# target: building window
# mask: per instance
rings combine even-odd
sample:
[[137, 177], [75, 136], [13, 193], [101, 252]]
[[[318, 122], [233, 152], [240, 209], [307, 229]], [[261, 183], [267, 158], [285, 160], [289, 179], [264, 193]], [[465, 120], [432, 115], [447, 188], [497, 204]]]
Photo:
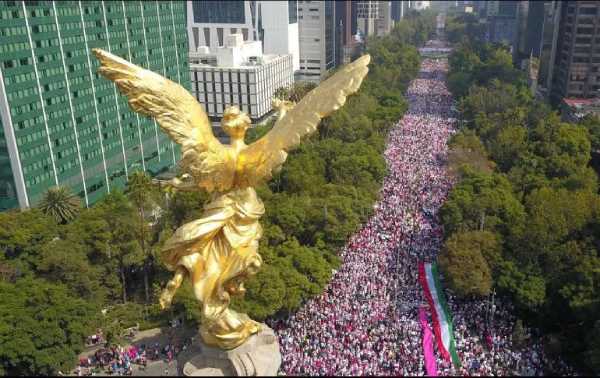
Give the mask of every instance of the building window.
[[205, 40], [205, 44], [206, 46], [210, 46], [210, 28], [203, 28], [204, 36]]
[[577, 34], [593, 34], [594, 29], [592, 28], [594, 27], [580, 27], [578, 28], [577, 29]]
[[579, 10], [579, 14], [586, 15], [596, 15], [597, 13], [597, 8], [595, 7], [581, 7]]
[[575, 43], [578, 44], [590, 44], [592, 40], [591, 38], [585, 37], [578, 37], [580, 38], [576, 38]]
[[217, 28], [218, 42], [219, 46], [224, 46], [223, 39], [223, 28]]

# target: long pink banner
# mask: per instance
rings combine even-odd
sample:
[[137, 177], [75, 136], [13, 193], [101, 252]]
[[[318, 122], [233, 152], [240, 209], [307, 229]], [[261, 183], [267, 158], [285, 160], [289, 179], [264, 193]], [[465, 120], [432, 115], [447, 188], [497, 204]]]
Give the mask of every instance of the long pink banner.
[[423, 330], [423, 346], [425, 363], [426, 371], [428, 376], [437, 376], [437, 370], [436, 361], [433, 350], [433, 343], [432, 341], [433, 337], [432, 332], [429, 326], [424, 308], [422, 306], [419, 310], [419, 320]]

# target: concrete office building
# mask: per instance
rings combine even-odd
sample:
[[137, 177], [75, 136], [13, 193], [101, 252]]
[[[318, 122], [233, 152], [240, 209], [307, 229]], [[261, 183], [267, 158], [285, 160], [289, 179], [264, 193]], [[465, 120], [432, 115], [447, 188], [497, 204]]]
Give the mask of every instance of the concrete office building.
[[600, 3], [596, 1], [564, 1], [559, 4], [561, 14], [555, 55], [552, 67], [553, 71], [550, 94], [550, 101], [558, 105], [563, 98], [588, 98], [599, 97], [600, 92], [600, 37], [597, 32], [597, 27], [600, 23]]
[[337, 1], [335, 10], [336, 24], [336, 33], [340, 40], [342, 45], [350, 43], [353, 39], [353, 34], [352, 32], [353, 28], [356, 29], [356, 18], [351, 17], [353, 13], [352, 11], [356, 4], [351, 1]]
[[292, 54], [295, 71], [299, 69], [299, 45], [297, 7], [297, 1], [197, 1], [187, 1], [188, 30], [190, 51], [195, 52], [201, 47], [206, 46], [212, 49], [224, 46], [228, 37], [233, 34], [242, 33], [244, 41], [261, 41], [264, 54]]
[[544, 14], [542, 28], [542, 33], [540, 51], [540, 66], [538, 78], [538, 97], [542, 98], [549, 99], [552, 83], [554, 71], [554, 63], [556, 55], [556, 49], [558, 42], [558, 36], [561, 14], [560, 1], [546, 1], [544, 4]]
[[379, 16], [379, 1], [357, 1], [357, 27], [361, 35], [366, 37], [376, 35], [377, 31], [376, 23]]
[[398, 0], [391, 1], [391, 3], [392, 8], [391, 11], [392, 15], [392, 19], [396, 22], [397, 22], [404, 18], [409, 9], [409, 1], [403, 0], [402, 1]]
[[488, 17], [487, 24], [488, 22], [488, 41], [492, 43], [501, 43], [509, 45], [513, 52], [518, 42], [518, 21], [516, 17], [512, 17], [496, 15], [497, 16]]
[[353, 39], [352, 32], [352, 1], [339, 1], [335, 3], [335, 32], [334, 34], [337, 38], [336, 42], [335, 57], [336, 62], [340, 63], [344, 61], [344, 47], [350, 44]]
[[291, 54], [293, 59], [293, 68], [295, 72], [300, 68], [299, 59], [299, 33], [297, 1], [258, 1], [256, 8], [257, 13], [255, 17], [257, 21], [258, 37], [262, 43], [264, 54]]
[[213, 48], [224, 46], [226, 40], [229, 35], [234, 34], [241, 33], [245, 41], [253, 41], [258, 40], [255, 17], [256, 13], [256, 1], [217, 1], [204, 0], [200, 1], [187, 1], [187, 22], [190, 51], [195, 52], [200, 46], [207, 46]]
[[378, 17], [376, 21], [376, 35], [380, 36], [384, 36], [390, 33], [394, 25], [394, 21], [392, 18], [392, 1], [379, 1], [379, 13]]
[[226, 107], [230, 105], [238, 105], [242, 111], [246, 112], [254, 123], [259, 122], [272, 111], [271, 102], [277, 89], [292, 86], [294, 77], [293, 66], [293, 58], [291, 54], [271, 55], [263, 55], [261, 41], [243, 41], [243, 34], [232, 34], [227, 37], [225, 46], [212, 49], [205, 47], [200, 49], [196, 52], [190, 52], [190, 64], [192, 87], [192, 91], [216, 126], [220, 120]]
[[513, 55], [514, 60], [518, 65], [524, 59], [529, 57], [529, 52], [526, 52], [526, 29], [528, 14], [528, 1], [521, 1], [506, 0], [502, 1], [490, 1], [486, 3], [484, 23], [486, 23], [486, 40], [491, 43], [502, 43], [509, 46]]
[[96, 74], [99, 63], [91, 53], [91, 48], [101, 48], [165, 76], [189, 89], [188, 61], [178, 58], [188, 50], [186, 34], [184, 4], [176, 1], [153, 2], [131, 1], [92, 2], [2, 1], [0, 5], [0, 174], [0, 208], [25, 208], [36, 205], [48, 188], [57, 185], [68, 186], [82, 198], [85, 204], [92, 204], [114, 188], [123, 188], [129, 173], [137, 169], [156, 174], [173, 166], [180, 156], [177, 148], [152, 120], [139, 116], [130, 110], [124, 97], [118, 93], [114, 84]]
[[359, 43], [355, 35], [357, 31], [357, 2], [347, 0], [349, 1], [336, 1], [335, 6], [336, 30], [335, 34], [337, 38], [335, 46], [336, 50], [336, 65], [346, 64], [360, 56], [364, 47], [364, 43]]
[[296, 75], [296, 80], [318, 82], [325, 76], [328, 71], [336, 66], [336, 58], [335, 15], [335, 2], [329, 1], [298, 1], [298, 13], [300, 44], [300, 69]]
[[498, 15], [501, 1], [495, 0], [491, 0], [486, 2], [487, 4], [485, 9], [487, 18], [488, 17], [490, 17]]
[[394, 24], [394, 20], [392, 18], [392, 1], [358, 1], [356, 6], [357, 8], [357, 26], [360, 31], [362, 36], [383, 36], [389, 34]]
[[474, 12], [479, 16], [481, 17], [485, 17], [487, 13], [487, 7], [490, 1], [482, 0], [475, 0], [471, 3], [473, 3]]
[[516, 53], [514, 57], [515, 64], [519, 65], [525, 59], [529, 58], [531, 52], [527, 50], [528, 45], [527, 42], [527, 25], [529, 9], [529, 1], [520, 1], [517, 5], [517, 28], [516, 49]]
[[544, 19], [544, 10], [545, 4], [549, 1], [528, 1], [528, 8], [526, 25], [525, 46], [525, 53], [530, 54], [535, 57], [540, 57], [540, 53], [542, 44], [542, 38]]

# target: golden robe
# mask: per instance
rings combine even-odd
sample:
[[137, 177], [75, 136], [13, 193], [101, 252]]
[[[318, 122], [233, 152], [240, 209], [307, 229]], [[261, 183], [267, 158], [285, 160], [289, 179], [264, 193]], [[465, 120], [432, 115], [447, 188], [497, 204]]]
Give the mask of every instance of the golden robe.
[[264, 213], [264, 206], [253, 188], [249, 187], [244, 189], [236, 189], [224, 194], [215, 194], [212, 201], [205, 206], [202, 218], [188, 223], [178, 228], [171, 238], [166, 242], [162, 252], [162, 258], [168, 269], [175, 270], [180, 266], [185, 267], [191, 277], [195, 295], [202, 303], [202, 318], [201, 333], [205, 342], [223, 348], [230, 349], [242, 343], [251, 334], [259, 331], [258, 323], [251, 320], [244, 314], [239, 314], [228, 308], [230, 301], [230, 294], [240, 294], [244, 292], [243, 279], [257, 273], [263, 261], [258, 253], [258, 242], [262, 234], [262, 228], [258, 221]]

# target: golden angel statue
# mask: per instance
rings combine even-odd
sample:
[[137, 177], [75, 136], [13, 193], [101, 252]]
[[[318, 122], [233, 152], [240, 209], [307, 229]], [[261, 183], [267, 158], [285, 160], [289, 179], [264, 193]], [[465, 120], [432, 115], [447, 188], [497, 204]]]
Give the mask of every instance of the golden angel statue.
[[160, 126], [174, 141], [182, 146], [182, 158], [179, 164], [183, 173], [181, 177], [172, 179], [169, 184], [180, 190], [205, 190], [212, 193], [211, 201], [205, 205], [202, 218], [188, 223], [177, 229], [162, 249], [162, 259], [167, 268], [175, 272], [161, 296], [160, 303], [163, 308], [168, 307], [176, 291], [186, 276], [191, 280], [195, 295], [201, 303], [202, 315], [200, 333], [205, 344], [225, 349], [232, 349], [242, 344], [251, 335], [260, 331], [260, 324], [252, 320], [245, 314], [238, 313], [229, 308], [230, 296], [244, 294], [244, 280], [258, 271], [263, 263], [258, 251], [258, 243], [263, 231], [258, 221], [264, 212], [263, 202], [257, 197], [254, 187], [270, 179], [286, 160], [288, 151], [299, 144], [302, 137], [314, 133], [321, 119], [341, 107], [345, 102], [347, 96], [357, 91], [368, 71], [369, 55], [365, 55], [344, 67], [306, 95], [298, 105], [274, 99], [273, 104], [279, 111], [279, 116], [272, 129], [261, 139], [249, 145], [244, 144], [244, 136], [251, 123], [249, 117], [235, 106], [227, 106], [221, 122], [223, 129], [230, 137], [232, 143], [223, 146], [213, 135], [207, 114], [193, 96], [181, 86], [159, 75], [100, 49], [93, 49], [101, 64], [99, 73], [116, 84], [121, 92], [126, 96], [133, 111], [154, 118]]

